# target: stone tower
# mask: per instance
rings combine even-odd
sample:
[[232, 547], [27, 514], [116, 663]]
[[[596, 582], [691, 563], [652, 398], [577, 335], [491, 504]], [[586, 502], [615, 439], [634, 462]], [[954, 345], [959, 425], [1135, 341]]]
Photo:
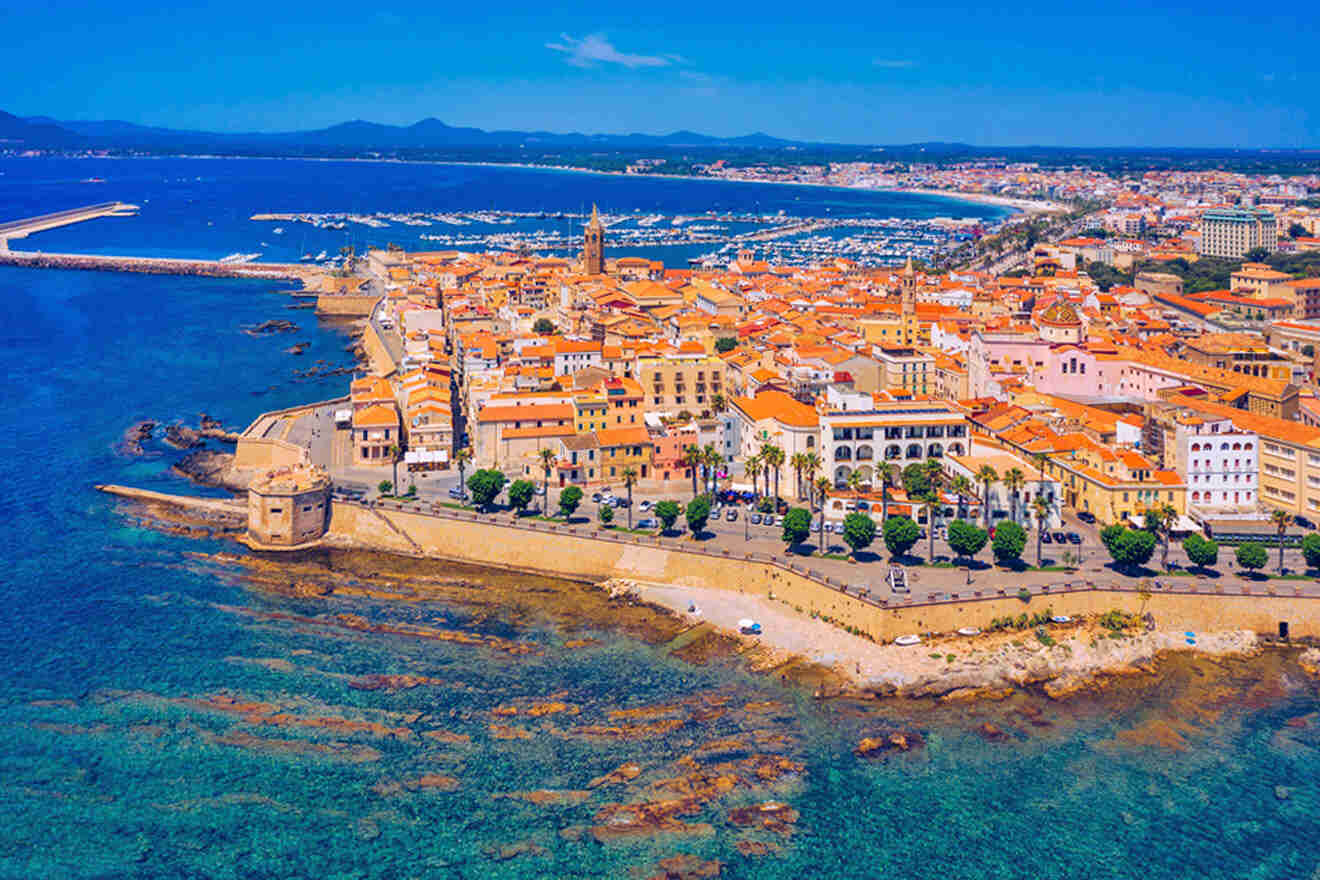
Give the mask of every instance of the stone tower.
[[585, 229], [584, 238], [584, 246], [582, 258], [584, 274], [604, 274], [605, 269], [604, 252], [604, 230], [598, 215], [597, 207], [594, 203], [591, 218]]
[[901, 345], [912, 346], [917, 344], [919, 340], [919, 327], [916, 314], [917, 284], [917, 277], [910, 255], [900, 277], [901, 316], [902, 334]]

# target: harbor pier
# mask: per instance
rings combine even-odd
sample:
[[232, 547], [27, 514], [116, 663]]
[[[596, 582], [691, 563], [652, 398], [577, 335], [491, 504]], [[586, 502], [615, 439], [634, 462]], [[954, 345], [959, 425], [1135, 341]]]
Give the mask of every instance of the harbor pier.
[[132, 216], [138, 210], [138, 206], [117, 201], [97, 204], [0, 223], [0, 253], [8, 252], [10, 239], [24, 238], [33, 233], [108, 216]]

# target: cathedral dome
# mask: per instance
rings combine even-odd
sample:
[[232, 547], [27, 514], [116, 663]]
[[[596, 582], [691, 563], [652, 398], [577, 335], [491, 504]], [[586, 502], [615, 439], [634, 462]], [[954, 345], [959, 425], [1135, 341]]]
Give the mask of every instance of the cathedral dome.
[[1064, 300], [1058, 300], [1046, 308], [1039, 316], [1040, 323], [1058, 326], [1080, 326], [1081, 320], [1075, 308], [1068, 302]]

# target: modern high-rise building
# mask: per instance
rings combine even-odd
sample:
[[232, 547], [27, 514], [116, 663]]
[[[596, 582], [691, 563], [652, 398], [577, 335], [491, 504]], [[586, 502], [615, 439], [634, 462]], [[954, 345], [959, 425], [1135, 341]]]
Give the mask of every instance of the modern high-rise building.
[[1202, 217], [1200, 245], [1198, 251], [1202, 256], [1221, 257], [1240, 259], [1255, 248], [1263, 248], [1271, 253], [1277, 250], [1278, 234], [1276, 219], [1270, 212], [1257, 209], [1214, 209], [1206, 212]]

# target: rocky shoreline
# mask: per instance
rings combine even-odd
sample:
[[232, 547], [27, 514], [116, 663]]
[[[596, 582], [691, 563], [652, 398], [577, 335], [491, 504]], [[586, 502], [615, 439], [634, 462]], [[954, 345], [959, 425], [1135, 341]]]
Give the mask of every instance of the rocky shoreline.
[[[754, 646], [784, 663], [794, 660], [827, 668], [841, 683], [837, 690], [820, 692], [820, 696], [927, 699], [943, 703], [1004, 700], [1018, 693], [1031, 692], [1056, 700], [1100, 693], [1121, 680], [1150, 679], [1170, 656], [1183, 653], [1205, 658], [1250, 658], [1261, 654], [1263, 644], [1254, 631], [1240, 630], [1195, 634], [1159, 629], [1156, 622], [1133, 617], [1121, 622], [1080, 619], [1041, 627], [962, 635], [956, 633], [928, 634], [918, 646], [881, 645], [824, 622], [788, 611], [766, 600], [724, 591], [613, 579], [601, 585], [612, 593], [659, 605], [693, 625], [699, 622], [746, 646]], [[753, 618], [763, 623], [763, 633], [750, 637], [737, 632], [736, 619]], [[1320, 678], [1320, 649], [1311, 658]]]

